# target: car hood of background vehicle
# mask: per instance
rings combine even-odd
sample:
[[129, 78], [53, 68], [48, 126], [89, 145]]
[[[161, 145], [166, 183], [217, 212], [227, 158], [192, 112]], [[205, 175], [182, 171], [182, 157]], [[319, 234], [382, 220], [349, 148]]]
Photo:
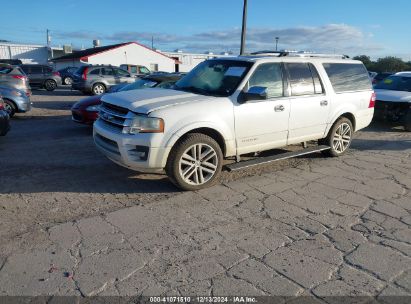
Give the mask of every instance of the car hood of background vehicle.
[[80, 109], [88, 107], [88, 106], [97, 105], [101, 104], [101, 100], [102, 96], [100, 95], [96, 95], [94, 96], [87, 97], [83, 99], [82, 99], [76, 103], [72, 106], [72, 109]]
[[103, 96], [102, 101], [117, 105], [118, 106], [126, 108], [137, 113], [148, 114], [156, 110], [180, 104], [208, 99], [210, 97], [191, 93], [168, 89], [154, 88], [149, 88], [147, 89], [133, 90], [109, 94]]
[[403, 91], [387, 90], [379, 89], [375, 89], [376, 97], [376, 99], [381, 101], [402, 102], [411, 102], [411, 92]]

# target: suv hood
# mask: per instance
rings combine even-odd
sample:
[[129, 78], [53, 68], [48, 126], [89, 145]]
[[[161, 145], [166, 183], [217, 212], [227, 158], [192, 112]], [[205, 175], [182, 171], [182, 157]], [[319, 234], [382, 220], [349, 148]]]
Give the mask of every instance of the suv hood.
[[209, 98], [208, 96], [199, 95], [191, 93], [168, 89], [146, 88], [148, 89], [142, 89], [120, 92], [110, 94], [106, 94], [102, 97], [102, 101], [128, 109], [133, 112], [147, 114], [156, 110], [181, 104], [203, 100]]
[[411, 102], [411, 92], [403, 91], [387, 90], [379, 89], [375, 89], [376, 97], [376, 99], [381, 101], [398, 102]]

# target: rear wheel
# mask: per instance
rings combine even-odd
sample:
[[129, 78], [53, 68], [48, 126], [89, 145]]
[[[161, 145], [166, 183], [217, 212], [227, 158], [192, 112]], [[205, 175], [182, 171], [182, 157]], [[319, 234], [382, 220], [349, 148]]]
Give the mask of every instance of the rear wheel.
[[320, 144], [324, 144], [330, 146], [330, 149], [322, 152], [329, 156], [336, 157], [340, 156], [346, 153], [349, 148], [350, 147], [354, 131], [351, 121], [345, 117], [340, 117], [334, 124], [330, 130], [328, 135], [324, 140], [320, 140]]
[[104, 94], [106, 90], [105, 86], [101, 83], [97, 83], [93, 85], [92, 90], [93, 95], [99, 95]]
[[56, 81], [52, 80], [53, 79], [49, 79], [45, 81], [44, 85], [47, 91], [54, 91], [57, 87], [57, 85]]
[[220, 147], [216, 141], [210, 137], [206, 135], [198, 133], [189, 134], [174, 146], [170, 153], [166, 167], [166, 172], [172, 182], [181, 189], [190, 191], [197, 190], [211, 186], [219, 175], [222, 167], [223, 155]]
[[17, 110], [16, 106], [15, 105], [12, 101], [5, 99], [4, 102], [4, 107], [9, 116], [9, 117], [13, 117], [15, 114]]

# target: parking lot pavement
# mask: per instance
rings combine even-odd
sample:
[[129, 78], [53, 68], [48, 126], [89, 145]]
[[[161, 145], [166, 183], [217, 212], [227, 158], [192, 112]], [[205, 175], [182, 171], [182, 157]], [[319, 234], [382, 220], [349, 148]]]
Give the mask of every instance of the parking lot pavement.
[[384, 126], [373, 126], [357, 134], [351, 151], [342, 158], [326, 158], [316, 155], [244, 171], [239, 175], [224, 174], [221, 183], [211, 188], [195, 192], [180, 193], [162, 176], [141, 176], [112, 164], [96, 152], [91, 141], [89, 129], [73, 124], [69, 119], [67, 110], [72, 102], [80, 97], [62, 93], [61, 97], [37, 95], [33, 99], [38, 101], [33, 112], [13, 120], [13, 131], [0, 142], [2, 176], [0, 180], [0, 295], [277, 295], [311, 295], [318, 297], [348, 295], [411, 295], [411, 134]]

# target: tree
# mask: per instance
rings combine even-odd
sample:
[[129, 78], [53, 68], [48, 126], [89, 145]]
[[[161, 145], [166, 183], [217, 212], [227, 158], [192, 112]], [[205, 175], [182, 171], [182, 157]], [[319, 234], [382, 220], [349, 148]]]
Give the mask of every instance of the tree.
[[373, 63], [370, 58], [370, 56], [364, 55], [360, 55], [353, 57], [354, 60], [358, 60], [362, 62], [363, 62], [363, 64], [367, 67], [365, 68], [369, 69]]
[[378, 72], [398, 72], [403, 71], [408, 69], [410, 67], [401, 59], [396, 57], [390, 56], [386, 56], [388, 57], [380, 58], [378, 59], [374, 66], [375, 71]]

